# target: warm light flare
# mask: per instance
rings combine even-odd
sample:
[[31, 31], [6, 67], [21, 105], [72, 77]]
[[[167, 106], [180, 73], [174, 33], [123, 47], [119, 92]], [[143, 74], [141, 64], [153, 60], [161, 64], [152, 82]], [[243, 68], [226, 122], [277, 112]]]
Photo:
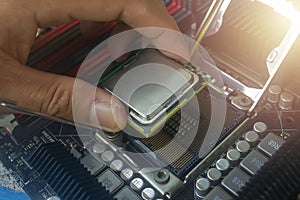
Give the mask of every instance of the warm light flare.
[[273, 7], [275, 11], [281, 15], [286, 17], [290, 19], [293, 24], [298, 24], [300, 27], [300, 22], [299, 24], [300, 18], [300, 12], [294, 8], [293, 3], [285, 0], [257, 0], [260, 2], [270, 6], [271, 7]]

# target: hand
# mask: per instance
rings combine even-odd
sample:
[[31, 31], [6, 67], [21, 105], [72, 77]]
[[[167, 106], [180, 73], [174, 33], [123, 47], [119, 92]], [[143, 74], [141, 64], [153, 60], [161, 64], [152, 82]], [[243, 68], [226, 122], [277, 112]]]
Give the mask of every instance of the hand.
[[47, 27], [69, 22], [75, 19], [87, 21], [100, 22], [112, 21], [117, 19], [122, 21], [132, 28], [147, 27], [161, 27], [178, 31], [179, 30], [175, 22], [167, 12], [162, 0], [92, 0], [88, 1], [80, 0], [0, 0], [0, 92], [0, 98], [15, 101], [18, 106], [48, 115], [69, 120], [73, 120], [73, 111], [81, 113], [80, 123], [96, 126], [94, 116], [91, 116], [92, 110], [96, 110], [97, 120], [103, 130], [112, 131], [117, 131], [125, 127], [127, 120], [124, 108], [120, 102], [115, 98], [98, 88], [95, 95], [91, 95], [89, 91], [93, 91], [94, 86], [83, 81], [79, 83], [84, 88], [85, 94], [72, 105], [72, 91], [75, 79], [36, 70], [32, 68], [25, 66], [31, 47], [35, 40], [36, 31], [38, 27]]

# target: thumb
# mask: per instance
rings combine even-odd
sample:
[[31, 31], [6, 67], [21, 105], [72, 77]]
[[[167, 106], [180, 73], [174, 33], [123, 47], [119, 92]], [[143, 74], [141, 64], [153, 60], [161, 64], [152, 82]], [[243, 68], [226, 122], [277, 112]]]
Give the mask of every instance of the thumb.
[[63, 77], [63, 81], [69, 89], [73, 90], [72, 93], [72, 113], [74, 121], [92, 125], [96, 127], [100, 126], [103, 129], [107, 131], [114, 132], [118, 131], [121, 129], [125, 128], [127, 121], [126, 113], [124, 108], [119, 100], [107, 93], [101, 89], [94, 86], [84, 81], [77, 79]]
[[37, 112], [56, 117], [72, 121], [101, 128], [107, 131], [116, 132], [122, 129], [126, 126], [127, 119], [125, 110], [120, 102], [115, 98], [98, 88], [86, 82], [80, 80], [76, 81], [77, 89], [75, 96], [73, 90], [75, 79], [73, 78], [62, 76], [40, 71], [22, 65], [12, 60], [1, 63], [0, 84], [0, 97], [4, 99], [15, 101], [18, 106]]

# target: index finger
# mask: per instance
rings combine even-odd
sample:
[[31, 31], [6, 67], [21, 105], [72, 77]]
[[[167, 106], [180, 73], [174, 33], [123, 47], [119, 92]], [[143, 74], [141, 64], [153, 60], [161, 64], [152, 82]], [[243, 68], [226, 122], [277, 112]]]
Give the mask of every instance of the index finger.
[[[137, 30], [144, 36], [150, 38], [152, 43], [156, 46], [156, 44], [163, 44], [163, 48], [162, 52], [166, 55], [173, 58], [181, 60], [188, 57], [189, 53], [185, 46], [183, 39], [178, 32], [180, 32], [178, 27], [175, 21], [168, 12], [163, 1], [161, 0], [113, 0], [115, 1], [107, 0], [91, 0], [87, 2], [82, 0], [44, 0], [42, 1], [38, 0], [35, 9], [36, 14], [35, 14], [38, 25], [44, 27], [51, 26], [49, 25], [64, 23], [74, 19], [89, 21], [100, 22], [116, 20], [116, 19], [121, 20], [129, 26], [133, 28], [154, 27], [163, 28], [164, 30], [148, 31], [143, 31]], [[180, 52], [180, 56], [179, 54], [173, 52]], [[165, 30], [172, 30], [173, 31], [163, 31]], [[169, 50], [169, 53], [165, 50]]]
[[175, 21], [168, 13], [163, 1], [161, 0], [91, 0], [87, 1], [81, 0], [35, 0], [33, 6], [37, 23], [40, 27], [46, 27], [58, 24], [65, 23], [74, 19], [99, 22], [110, 21], [117, 19], [121, 20], [133, 28], [148, 27], [161, 27], [174, 30], [179, 31]]

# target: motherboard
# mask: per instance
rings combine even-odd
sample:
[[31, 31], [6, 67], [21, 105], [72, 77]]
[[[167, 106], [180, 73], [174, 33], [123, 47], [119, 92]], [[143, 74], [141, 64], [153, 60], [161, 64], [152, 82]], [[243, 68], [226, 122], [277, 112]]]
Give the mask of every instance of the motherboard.
[[[254, 109], [249, 111], [255, 98], [248, 97], [252, 90], [242, 90], [240, 86], [263, 89], [268, 80], [268, 69], [264, 66], [269, 55], [284, 35], [289, 24], [285, 18], [281, 18], [274, 14], [273, 10], [249, 0], [232, 0], [221, 26], [216, 33], [207, 35], [202, 39], [201, 44], [207, 52], [204, 57], [209, 56], [214, 60], [214, 67], [224, 73], [224, 83], [220, 85], [210, 72], [200, 72], [202, 78], [209, 81], [195, 95], [199, 108], [189, 103], [168, 118], [159, 132], [151, 137], [139, 137], [135, 134], [136, 130], [129, 128], [129, 132], [107, 133], [96, 128], [57, 121], [40, 116], [21, 114], [0, 115], [0, 160], [17, 182], [32, 200], [87, 200], [106, 199], [125, 200], [196, 199], [218, 200], [233, 199], [300, 199], [300, 193], [300, 139], [300, 90], [298, 57], [300, 41], [297, 39], [281, 65], [280, 69], [266, 88]], [[96, 39], [87, 39], [81, 34], [79, 21], [73, 21], [67, 24], [49, 28], [37, 37], [27, 63], [30, 67], [58, 74], [75, 77], [82, 63], [95, 47], [110, 36], [117, 22], [107, 22]], [[216, 1], [192, 0], [165, 0], [166, 6], [184, 34], [196, 39], [200, 26], [206, 19]], [[88, 75], [92, 76], [102, 65], [106, 65], [111, 55], [107, 46], [94, 51], [89, 61]], [[120, 66], [115, 61], [112, 66]], [[198, 108], [199, 114], [193, 115]], [[282, 29], [277, 29], [280, 22]], [[278, 24], [272, 23], [275, 18]], [[267, 16], [263, 21], [261, 16]], [[221, 113], [224, 108], [225, 114]]]

